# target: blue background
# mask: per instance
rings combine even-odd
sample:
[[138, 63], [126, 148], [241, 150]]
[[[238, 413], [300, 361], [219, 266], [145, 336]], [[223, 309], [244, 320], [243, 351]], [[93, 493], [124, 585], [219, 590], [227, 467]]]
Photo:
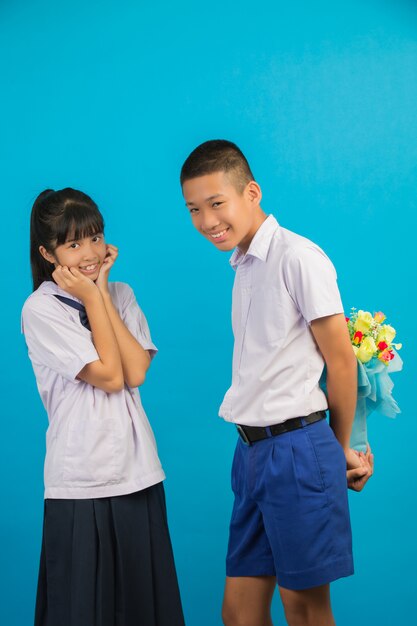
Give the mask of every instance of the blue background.
[[[394, 394], [403, 411], [396, 421], [374, 414], [369, 423], [370, 438], [376, 457], [376, 473], [362, 494], [350, 494], [357, 574], [333, 585], [333, 605], [338, 626], [409, 624], [415, 614], [416, 577], [415, 488], [416, 417], [410, 373], [416, 351], [416, 313], [417, 43], [417, 3], [400, 0], [232, 2], [146, 2], [5, 0], [0, 5], [1, 156], [2, 277], [6, 300], [2, 310], [3, 400], [0, 460], [2, 480], [0, 622], [6, 626], [25, 626], [31, 624], [40, 547], [43, 491], [42, 479], [46, 417], [38, 395], [19, 324], [21, 305], [31, 290], [28, 250], [29, 214], [34, 197], [44, 188], [71, 186], [84, 190], [98, 202], [106, 218], [108, 241], [121, 247], [113, 277], [133, 285], [160, 350], [143, 390], [144, 404], [155, 431], [166, 473], [170, 524], [188, 626], [218, 626], [224, 579], [224, 559], [231, 502], [229, 474], [235, 438], [234, 429], [215, 416], [231, 376], [232, 337], [230, 323], [232, 273], [226, 256], [202, 239], [192, 228], [178, 185], [179, 168], [187, 155], [202, 140], [221, 137], [236, 141], [246, 154], [264, 193], [263, 210], [274, 213], [283, 225], [310, 238], [323, 247], [335, 263], [345, 306], [385, 311], [403, 343], [404, 373], [395, 375]], [[274, 602], [274, 623], [285, 623], [278, 597]]]

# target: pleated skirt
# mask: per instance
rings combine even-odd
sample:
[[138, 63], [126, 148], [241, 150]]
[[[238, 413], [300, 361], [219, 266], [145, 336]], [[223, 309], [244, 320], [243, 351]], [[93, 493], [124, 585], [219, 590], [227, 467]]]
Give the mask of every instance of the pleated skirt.
[[168, 525], [163, 484], [159, 483], [142, 491], [123, 496], [83, 500], [45, 499], [43, 536], [35, 615], [35, 626], [184, 626], [184, 621]]

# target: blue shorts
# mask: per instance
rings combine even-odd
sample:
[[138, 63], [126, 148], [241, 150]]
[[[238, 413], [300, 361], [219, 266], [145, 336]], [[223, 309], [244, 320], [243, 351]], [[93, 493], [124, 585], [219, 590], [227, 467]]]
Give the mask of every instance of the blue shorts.
[[232, 467], [232, 486], [235, 498], [231, 521], [226, 571], [228, 577], [276, 575], [278, 585], [288, 589], [299, 590], [326, 584], [336, 579], [353, 574], [352, 544], [347, 491], [345, 455], [328, 422], [324, 419], [299, 429], [259, 441], [249, 446], [238, 440]]

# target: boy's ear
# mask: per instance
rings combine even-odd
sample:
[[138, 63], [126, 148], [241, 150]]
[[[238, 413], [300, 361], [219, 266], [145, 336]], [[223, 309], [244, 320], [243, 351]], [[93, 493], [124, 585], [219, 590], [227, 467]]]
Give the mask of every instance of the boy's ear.
[[49, 262], [53, 264], [57, 263], [56, 262], [55, 258], [52, 254], [48, 252], [44, 246], [40, 246], [39, 249], [39, 251], [43, 258]]
[[260, 186], [254, 181], [250, 181], [247, 185], [246, 190], [245, 190], [251, 202], [253, 202], [257, 204], [260, 204], [262, 197], [262, 192]]

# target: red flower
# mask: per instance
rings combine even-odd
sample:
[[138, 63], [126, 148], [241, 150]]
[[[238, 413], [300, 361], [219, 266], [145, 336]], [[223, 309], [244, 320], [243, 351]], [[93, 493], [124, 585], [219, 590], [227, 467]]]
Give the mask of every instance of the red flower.
[[363, 333], [359, 331], [356, 331], [353, 337], [353, 342], [357, 345], [361, 342], [363, 337]]
[[382, 341], [377, 344], [378, 349], [382, 351], [388, 348], [388, 344], [386, 342]]
[[350, 318], [349, 317], [345, 317], [345, 321], [348, 322], [350, 321]]
[[386, 349], [379, 353], [378, 358], [380, 360], [386, 365], [395, 357], [393, 351]]

